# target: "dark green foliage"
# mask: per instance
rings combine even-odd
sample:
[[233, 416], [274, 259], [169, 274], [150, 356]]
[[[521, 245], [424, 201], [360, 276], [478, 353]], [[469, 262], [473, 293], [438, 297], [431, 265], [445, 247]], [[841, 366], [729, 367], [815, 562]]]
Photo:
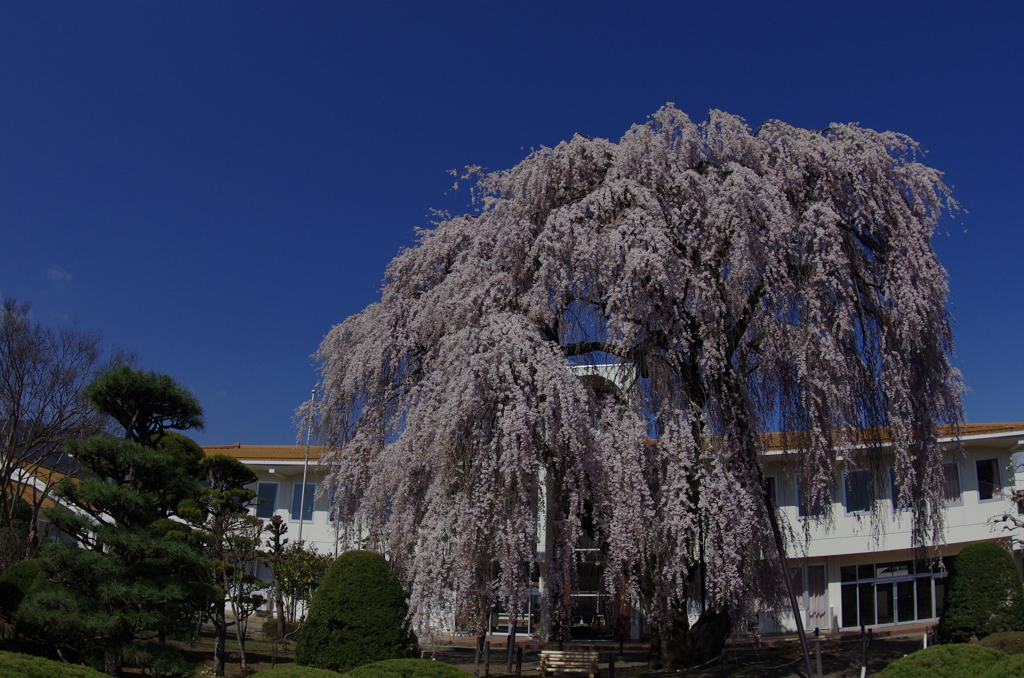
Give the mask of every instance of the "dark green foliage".
[[18, 607], [42, 571], [39, 559], [29, 559], [16, 564], [4, 571], [0, 578], [0, 618], [8, 622], [13, 622]]
[[943, 614], [937, 629], [938, 636], [943, 643], [963, 643], [975, 638], [982, 638], [996, 632], [1011, 631], [1024, 631], [1024, 591], [1012, 557], [1006, 549], [994, 542], [979, 542], [966, 546], [955, 560], [951, 569]]
[[84, 389], [83, 394], [98, 412], [110, 416], [124, 428], [126, 439], [136, 441], [148, 446], [152, 445], [165, 429], [187, 430], [193, 428], [203, 429], [202, 407], [190, 392], [167, 375], [136, 370], [124, 366], [103, 374]]
[[1024, 632], [1002, 632], [992, 634], [980, 640], [978, 644], [984, 647], [992, 648], [1011, 655], [1024, 654]]
[[1018, 654], [1008, 656], [986, 670], [979, 675], [976, 673], [965, 674], [966, 678], [1024, 678], [1024, 655]]
[[149, 642], [129, 646], [125, 655], [126, 664], [138, 667], [145, 667], [149, 675], [154, 678], [194, 676], [196, 669], [196, 663], [189, 660], [175, 647], [157, 642]]
[[103, 674], [84, 666], [68, 664], [36, 656], [10, 652], [0, 651], [0, 678], [106, 678]]
[[999, 651], [974, 644], [951, 644], [934, 646], [914, 653], [893, 662], [877, 675], [881, 678], [974, 678], [1000, 662], [1006, 655]]
[[379, 554], [367, 551], [351, 551], [341, 555], [325, 575], [312, 599], [307, 619], [300, 631], [296, 651], [296, 662], [301, 665], [344, 671], [357, 666], [381, 660], [416, 657], [417, 642], [409, 627], [406, 595], [386, 560]]
[[206, 460], [206, 455], [202, 448], [196, 442], [186, 435], [173, 431], [165, 430], [155, 440], [155, 449], [164, 454], [169, 456], [175, 460], [184, 475], [190, 478], [202, 477], [204, 473], [204, 464]]
[[155, 648], [141, 643], [154, 637], [176, 637], [188, 632], [200, 610], [206, 607], [212, 590], [206, 580], [210, 562], [188, 544], [188, 527], [172, 519], [185, 499], [198, 493], [199, 486], [188, 461], [196, 456], [189, 441], [167, 436], [164, 427], [199, 425], [202, 421], [194, 398], [167, 376], [121, 368], [102, 375], [84, 391], [96, 410], [109, 414], [125, 427], [126, 439], [99, 437], [73, 442], [67, 447], [84, 469], [79, 480], [64, 478], [53, 491], [61, 506], [45, 511], [50, 521], [78, 543], [48, 542], [39, 550], [48, 585], [32, 587], [19, 609], [17, 623], [31, 629], [71, 660], [100, 663], [108, 675], [117, 675], [121, 666], [132, 663], [146, 665], [151, 673], [167, 675], [187, 670], [179, 653], [170, 646]]
[[193, 529], [189, 536], [192, 546], [209, 559], [211, 566], [207, 574], [207, 581], [213, 593], [206, 614], [214, 627], [215, 636], [213, 669], [216, 676], [224, 676], [227, 631], [230, 624], [226, 616], [226, 607], [230, 601], [234, 617], [242, 668], [246, 667], [244, 640], [248, 616], [264, 601], [258, 593], [266, 584], [251, 574], [261, 543], [262, 523], [246, 510], [256, 493], [245, 486], [256, 482], [257, 476], [253, 471], [235, 458], [223, 454], [201, 459], [198, 470], [206, 484], [194, 491], [192, 497], [179, 504], [178, 513]]
[[292, 665], [288, 665], [270, 669], [252, 674], [251, 678], [338, 678], [344, 674], [324, 669]]
[[[268, 618], [262, 624], [261, 631], [265, 639], [270, 640], [274, 640], [279, 637], [278, 618]], [[299, 627], [299, 622], [284, 621], [285, 632], [284, 635], [292, 639], [295, 639], [295, 632]]]
[[361, 666], [345, 673], [346, 678], [466, 678], [469, 674], [447, 663], [425, 659], [410, 659], [396, 659], [381, 661]]

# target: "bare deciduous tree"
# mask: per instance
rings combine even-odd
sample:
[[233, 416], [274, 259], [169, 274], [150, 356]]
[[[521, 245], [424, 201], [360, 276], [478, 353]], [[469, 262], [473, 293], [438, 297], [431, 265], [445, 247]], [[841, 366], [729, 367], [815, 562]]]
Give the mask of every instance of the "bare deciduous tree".
[[101, 431], [109, 420], [95, 411], [81, 395], [83, 387], [113, 364], [130, 361], [130, 357], [118, 352], [104, 361], [99, 346], [99, 335], [68, 327], [47, 327], [31, 321], [29, 304], [18, 304], [14, 299], [5, 299], [0, 310], [0, 528], [14, 528], [19, 497], [27, 501], [33, 511], [24, 536], [28, 545], [36, 540], [36, 527], [40, 508], [49, 497], [51, 486], [75, 468], [64, 451], [65, 444], [72, 439], [88, 437]]

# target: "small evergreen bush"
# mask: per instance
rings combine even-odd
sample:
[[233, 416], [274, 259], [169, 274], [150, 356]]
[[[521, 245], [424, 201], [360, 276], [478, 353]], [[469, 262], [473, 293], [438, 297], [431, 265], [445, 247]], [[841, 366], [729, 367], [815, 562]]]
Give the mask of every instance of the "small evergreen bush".
[[340, 678], [341, 674], [337, 672], [323, 669], [293, 665], [288, 665], [270, 669], [252, 674], [249, 678]]
[[894, 661], [878, 674], [880, 678], [975, 678], [1000, 662], [1006, 655], [997, 650], [980, 646], [976, 644], [950, 644], [930, 647]]
[[979, 542], [966, 546], [957, 557], [951, 569], [944, 611], [937, 629], [938, 635], [942, 643], [965, 643], [976, 637], [981, 638], [997, 632], [1024, 631], [1024, 591], [1012, 557], [1006, 549], [994, 542]]
[[985, 647], [993, 648], [1010, 655], [1024, 654], [1024, 632], [1003, 632], [991, 634], [980, 640], [978, 644]]
[[344, 678], [466, 678], [469, 674], [445, 662], [422, 659], [409, 659], [387, 660], [364, 665], [356, 668], [346, 673]]
[[64, 663], [36, 656], [4, 651], [0, 651], [0, 678], [109, 678], [104, 674], [84, 666]]
[[295, 658], [299, 665], [342, 671], [361, 665], [388, 659], [416, 657], [417, 642], [409, 627], [406, 595], [387, 561], [379, 554], [367, 551], [351, 551], [340, 555], [323, 578], [312, 599], [307, 618], [299, 632]]

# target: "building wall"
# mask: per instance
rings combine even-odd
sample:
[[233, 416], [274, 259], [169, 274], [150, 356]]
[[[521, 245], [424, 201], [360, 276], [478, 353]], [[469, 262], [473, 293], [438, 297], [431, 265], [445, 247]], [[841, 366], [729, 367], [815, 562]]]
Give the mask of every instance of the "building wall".
[[[933, 621], [940, 615], [946, 573], [923, 560], [938, 555], [953, 557], [969, 543], [986, 540], [1006, 539], [1011, 535], [990, 522], [994, 517], [1017, 510], [1010, 497], [1016, 486], [1024, 484], [1024, 474], [1018, 474], [1012, 457], [1018, 446], [1017, 435], [964, 440], [965, 454], [955, 460], [949, 451], [943, 461], [956, 466], [959, 482], [959, 500], [947, 503], [945, 544], [922, 553], [912, 548], [911, 537], [912, 517], [907, 511], [894, 510], [887, 469], [883, 469], [883, 482], [874, 485], [875, 493], [870, 512], [848, 512], [849, 505], [857, 506], [856, 497], [847, 497], [846, 467], [842, 465], [840, 486], [833, 496], [833, 525], [799, 515], [797, 500], [799, 479], [787, 471], [783, 455], [771, 455], [765, 471], [776, 478], [776, 497], [781, 513], [799, 537], [806, 527], [809, 540], [790, 546], [791, 565], [799, 570], [795, 575], [805, 626], [830, 629], [855, 628], [860, 624], [883, 626]], [[790, 613], [762, 615], [761, 632], [796, 630]], [[986, 472], [998, 471], [998, 482], [986, 484]]]
[[[267, 501], [252, 510], [255, 514], [264, 519], [268, 519], [275, 514], [281, 516], [288, 527], [287, 537], [291, 543], [300, 539], [299, 511], [292, 508], [298, 503], [294, 500], [302, 483], [302, 464], [242, 459], [256, 473], [259, 479], [250, 489], [266, 492], [266, 486], [276, 486], [276, 496], [272, 508]], [[315, 498], [317, 492], [313, 489], [312, 512], [306, 507], [307, 518], [301, 524], [301, 539], [309, 546], [315, 547], [320, 553], [336, 554], [336, 533], [331, 520], [328, 502], [322, 498]], [[313, 462], [309, 464], [306, 483], [318, 489], [322, 479], [322, 474]]]

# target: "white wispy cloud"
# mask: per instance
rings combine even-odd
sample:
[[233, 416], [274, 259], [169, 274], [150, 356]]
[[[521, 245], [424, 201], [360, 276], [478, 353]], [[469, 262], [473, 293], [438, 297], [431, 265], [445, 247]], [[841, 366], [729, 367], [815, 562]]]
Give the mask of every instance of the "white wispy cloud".
[[72, 280], [73, 276], [68, 272], [59, 266], [54, 264], [47, 270], [46, 275], [52, 282], [64, 282]]

